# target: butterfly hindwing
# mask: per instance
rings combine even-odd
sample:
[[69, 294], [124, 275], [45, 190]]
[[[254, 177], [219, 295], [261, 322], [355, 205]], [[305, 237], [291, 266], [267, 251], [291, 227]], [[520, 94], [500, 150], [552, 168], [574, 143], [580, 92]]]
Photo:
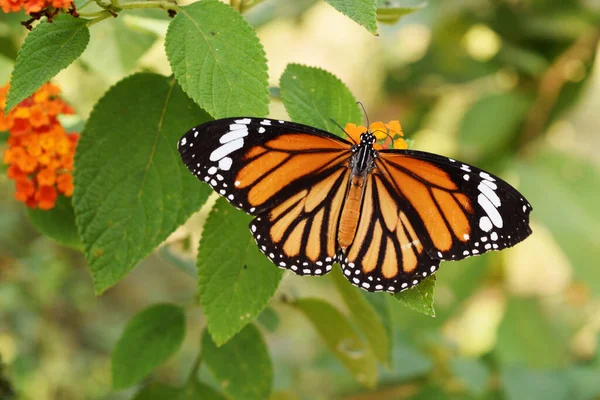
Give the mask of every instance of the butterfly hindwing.
[[348, 183], [349, 169], [341, 165], [337, 165], [322, 172], [313, 177], [313, 184], [303, 188], [295, 194], [268, 211], [257, 216], [250, 224], [250, 228], [261, 251], [279, 267], [289, 269], [299, 275], [323, 275], [331, 270], [336, 257], [337, 247], [337, 232], [340, 213], [344, 200]]
[[430, 257], [426, 250], [428, 239], [420, 235], [408, 216], [410, 207], [406, 201], [395, 194], [393, 189], [379, 173], [373, 173], [367, 179], [361, 210], [359, 223], [353, 243], [344, 251], [340, 251], [338, 258], [345, 276], [354, 285], [370, 291], [382, 291], [397, 292], [413, 286], [438, 269], [440, 260]]

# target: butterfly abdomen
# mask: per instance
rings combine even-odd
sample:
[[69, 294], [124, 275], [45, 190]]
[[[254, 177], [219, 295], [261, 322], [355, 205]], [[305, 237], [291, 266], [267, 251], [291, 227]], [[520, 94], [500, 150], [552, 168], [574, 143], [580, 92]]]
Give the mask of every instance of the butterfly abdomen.
[[347, 195], [341, 215], [338, 231], [338, 243], [344, 251], [353, 242], [360, 217], [360, 212], [361, 204], [365, 183], [365, 177], [360, 175], [351, 177]]

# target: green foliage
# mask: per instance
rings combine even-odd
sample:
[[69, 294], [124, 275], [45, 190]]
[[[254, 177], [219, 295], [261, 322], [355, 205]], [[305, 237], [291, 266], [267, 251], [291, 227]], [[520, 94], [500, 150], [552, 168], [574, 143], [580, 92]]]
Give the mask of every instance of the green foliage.
[[434, 301], [435, 275], [431, 275], [422, 281], [420, 284], [402, 292], [395, 294], [394, 297], [401, 302], [414, 310], [435, 318], [435, 311], [433, 305]]
[[325, 0], [331, 5], [339, 11], [367, 29], [370, 33], [377, 34], [376, 9], [377, 0]]
[[63, 245], [77, 249], [81, 249], [81, 242], [78, 235], [73, 207], [71, 202], [71, 198], [60, 196], [57, 200], [54, 208], [50, 210], [28, 209], [27, 214], [30, 221], [40, 232], [50, 237]]
[[184, 131], [210, 118], [189, 100], [177, 85], [174, 79], [152, 74], [137, 74], [122, 81], [110, 90], [97, 104], [85, 127], [78, 145], [75, 161], [75, 189], [73, 201], [78, 229], [87, 260], [91, 268], [96, 292], [100, 293], [116, 283], [204, 203], [208, 195], [208, 188], [199, 185], [181, 162], [175, 144]]
[[19, 52], [12, 76], [10, 88], [6, 104], [6, 112], [12, 108], [69, 65], [82, 54], [88, 43], [90, 35], [85, 20], [66, 15], [56, 18], [53, 23], [45, 22], [38, 25], [28, 36]]
[[273, 265], [258, 249], [248, 227], [251, 218], [233, 210], [224, 199], [219, 199], [207, 219], [200, 245], [198, 257], [198, 284], [200, 301], [204, 308], [209, 331], [215, 343], [220, 346], [228, 340], [256, 317], [265, 307], [277, 288], [283, 272]]
[[394, 24], [398, 22], [401, 17], [417, 11], [425, 7], [427, 2], [423, 0], [377, 0], [377, 21], [388, 24]]
[[253, 324], [249, 324], [231, 340], [221, 347], [217, 347], [208, 332], [204, 333], [202, 341], [202, 353], [204, 361], [225, 392], [234, 400], [260, 400], [269, 398], [272, 388], [273, 368], [264, 339], [259, 331]]
[[490, 372], [484, 363], [476, 359], [455, 358], [450, 361], [450, 368], [454, 375], [466, 386], [470, 393], [476, 396], [482, 396], [488, 389], [488, 383], [490, 376]]
[[501, 378], [507, 400], [543, 399], [554, 400], [563, 400], [572, 399], [569, 390], [569, 385], [566, 375], [557, 370], [539, 371], [528, 370], [522, 367], [505, 367], [501, 372], [500, 378]]
[[[544, 149], [536, 154], [532, 160], [520, 163], [518, 170], [524, 194], [535, 207], [536, 218], [549, 228], [556, 241], [571, 261], [575, 276], [586, 283], [595, 295], [600, 295], [600, 269], [589, 267], [600, 255], [600, 248], [597, 244], [596, 238], [600, 237], [600, 216], [597, 200], [600, 193], [600, 173], [596, 166], [584, 159], [563, 153]], [[556, 212], [567, 206], [568, 212]]]
[[375, 309], [362, 293], [363, 291], [349, 284], [339, 268], [335, 268], [330, 274], [350, 313], [352, 320], [356, 326], [365, 336], [375, 355], [381, 363], [387, 364], [391, 357], [391, 347], [390, 338], [382, 319]]
[[288, 113], [293, 121], [309, 125], [342, 135], [338, 128], [333, 121], [342, 124], [351, 122], [359, 124], [362, 120], [362, 115], [354, 97], [344, 83], [332, 74], [319, 68], [309, 67], [297, 64], [289, 64], [280, 79], [281, 97]]
[[215, 118], [221, 118], [229, 116], [266, 116], [268, 112], [267, 67], [264, 51], [255, 33], [237, 12], [221, 2], [214, 0], [205, 0], [181, 8], [178, 14], [169, 25], [165, 45], [166, 52], [177, 81], [188, 95]]
[[[477, 100], [463, 118], [459, 134], [459, 138], [463, 146], [462, 152], [474, 159], [481, 160], [492, 157], [500, 149], [504, 149], [513, 142], [518, 129], [522, 124], [531, 104], [531, 100], [522, 94], [511, 92], [487, 95]], [[488, 125], [487, 121], [497, 121]], [[496, 118], [501, 114], [504, 118]]]
[[[566, 362], [567, 344], [564, 338], [554, 329], [550, 320], [543, 314], [535, 300], [514, 298], [509, 300], [504, 318], [498, 332], [498, 341], [495, 354], [502, 363], [508, 365], [521, 365], [533, 368], [547, 368], [564, 366]], [[535, 336], [535, 341], [530, 339]]]
[[[12, 199], [14, 182], [0, 179], [0, 301], [1, 394], [41, 400], [60, 398], [207, 399], [393, 398], [430, 399], [592, 399], [600, 397], [598, 354], [593, 354], [593, 307], [600, 292], [598, 203], [600, 176], [595, 164], [598, 91], [589, 78], [597, 79], [598, 13], [585, 1], [532, 0], [471, 3], [415, 0], [326, 0], [333, 8], [315, 0], [230, 0], [231, 7], [216, 0], [202, 0], [182, 7], [170, 1], [133, 2], [76, 0], [79, 18], [59, 13], [50, 24], [43, 15], [30, 34], [18, 23], [29, 18], [23, 13], [2, 14], [0, 25], [0, 85], [13, 78], [6, 109], [10, 109], [67, 66], [72, 66], [54, 79], [78, 114], [60, 120], [66, 126], [85, 125], [76, 155], [74, 201], [62, 197], [51, 211], [28, 210]], [[363, 122], [363, 115], [348, 87], [356, 88], [373, 121], [400, 118], [406, 136], [414, 135], [414, 149], [434, 151], [478, 165], [515, 183], [533, 205], [534, 232], [543, 225], [563, 252], [571, 266], [537, 265], [535, 242], [527, 242], [507, 258], [508, 251], [441, 265], [441, 271], [415, 288], [394, 296], [355, 289], [335, 267], [330, 279], [306, 279], [283, 273], [260, 253], [247, 229], [250, 219], [221, 200], [205, 204], [211, 190], [186, 171], [176, 149], [177, 140], [191, 127], [215, 117], [260, 116], [286, 117], [279, 99], [292, 120], [343, 135], [330, 118], [341, 124]], [[519, 280], [529, 297], [515, 297], [511, 278], [518, 266], [506, 262], [527, 249], [537, 275]], [[338, 9], [364, 28], [346, 32], [322, 22]], [[277, 87], [268, 88], [267, 57], [271, 71], [285, 70]], [[162, 303], [137, 314], [140, 305], [153, 301], [185, 304], [185, 308]], [[81, 252], [85, 254], [99, 298], [95, 298]], [[407, 15], [406, 24], [377, 28], [377, 22], [392, 24]], [[7, 145], [8, 134], [0, 132], [0, 154]], [[106, 361], [113, 348], [112, 380]], [[115, 322], [129, 319], [129, 325], [124, 330]], [[144, 258], [144, 268], [128, 274]], [[190, 215], [201, 211], [181, 228]]]
[[114, 388], [124, 388], [134, 384], [147, 375], [155, 368], [162, 363], [180, 347], [185, 333], [185, 320], [183, 308], [170, 304], [159, 304], [146, 309], [134, 317], [127, 325], [124, 332], [116, 345], [112, 355], [112, 382]]
[[344, 365], [353, 375], [358, 382], [368, 387], [374, 387], [377, 381], [377, 372], [376, 357], [368, 343], [362, 340], [344, 315], [328, 303], [318, 299], [302, 298], [292, 304], [304, 313], [322, 337], [329, 349]]

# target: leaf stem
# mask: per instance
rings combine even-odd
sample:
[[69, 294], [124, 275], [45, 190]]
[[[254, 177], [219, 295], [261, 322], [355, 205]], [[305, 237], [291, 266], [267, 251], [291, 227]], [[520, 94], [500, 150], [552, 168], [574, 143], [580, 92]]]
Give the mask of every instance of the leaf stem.
[[136, 2], [131, 2], [123, 4], [117, 6], [123, 9], [132, 9], [155, 8], [159, 8], [167, 10], [179, 11], [180, 7], [173, 2], [169, 1], [134, 1]]
[[93, 25], [104, 20], [114, 15], [109, 12], [110, 11], [102, 11], [100, 15], [88, 21], [87, 24], [88, 27]]

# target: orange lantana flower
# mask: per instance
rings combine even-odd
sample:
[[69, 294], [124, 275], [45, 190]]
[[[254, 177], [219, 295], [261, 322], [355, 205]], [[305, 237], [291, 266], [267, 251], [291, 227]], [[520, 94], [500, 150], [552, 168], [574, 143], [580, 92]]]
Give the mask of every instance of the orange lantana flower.
[[7, 146], [2, 158], [4, 164], [8, 164], [7, 177], [15, 181], [16, 192], [14, 197], [32, 208], [38, 207], [45, 210], [53, 208], [60, 193], [70, 198], [73, 192], [73, 157], [79, 135], [75, 133], [67, 133], [57, 118], [60, 114], [73, 114], [73, 110], [57, 96], [61, 90], [56, 86], [48, 83], [44, 85], [30, 97], [24, 100], [7, 114], [4, 113], [8, 86], [0, 87], [0, 131], [9, 131]]
[[54, 9], [67, 9], [72, 5], [72, 0], [0, 0], [0, 7], [4, 13], [19, 12], [23, 7], [27, 14], [36, 13], [41, 11], [50, 7]]
[[[373, 144], [376, 150], [387, 149], [406, 149], [408, 146], [403, 137], [403, 133], [399, 121], [393, 120], [385, 124], [382, 122], [375, 122], [370, 124], [370, 131], [377, 137], [377, 143]], [[348, 123], [345, 128], [345, 131], [352, 139], [356, 143], [360, 143], [360, 135], [366, 132], [367, 128], [363, 126], [358, 126], [352, 123]]]

